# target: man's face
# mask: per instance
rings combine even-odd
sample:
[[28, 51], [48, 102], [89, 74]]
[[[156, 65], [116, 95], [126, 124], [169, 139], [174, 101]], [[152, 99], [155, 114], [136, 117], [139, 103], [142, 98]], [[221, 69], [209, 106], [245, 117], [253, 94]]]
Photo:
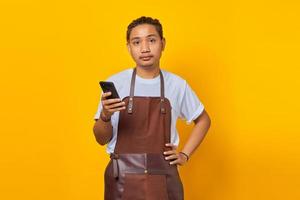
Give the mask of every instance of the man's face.
[[156, 30], [154, 25], [146, 24], [142, 24], [133, 28], [130, 34], [129, 41], [127, 42], [127, 46], [130, 53], [135, 62], [136, 62], [137, 66], [144, 67], [159, 67], [159, 62], [161, 55], [161, 54], [164, 49], [165, 45], [165, 38], [161, 39], [157, 31]]

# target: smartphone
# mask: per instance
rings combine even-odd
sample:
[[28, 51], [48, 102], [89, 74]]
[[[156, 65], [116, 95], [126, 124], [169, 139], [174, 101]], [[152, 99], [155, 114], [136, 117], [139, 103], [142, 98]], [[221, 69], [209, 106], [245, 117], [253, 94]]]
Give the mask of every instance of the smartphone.
[[104, 93], [109, 92], [113, 93], [109, 96], [106, 98], [109, 99], [120, 98], [115, 87], [113, 82], [104, 81], [100, 81], [99, 83]]

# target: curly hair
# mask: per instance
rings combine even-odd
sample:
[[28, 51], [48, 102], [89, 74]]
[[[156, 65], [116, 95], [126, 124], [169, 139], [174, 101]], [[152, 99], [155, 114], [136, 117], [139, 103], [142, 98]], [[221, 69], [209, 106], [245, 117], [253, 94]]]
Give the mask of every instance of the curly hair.
[[154, 19], [150, 17], [148, 17], [142, 16], [134, 20], [129, 24], [127, 28], [127, 32], [126, 37], [128, 43], [130, 36], [130, 34], [133, 28], [139, 25], [143, 24], [147, 24], [154, 25], [161, 39], [163, 39], [163, 31], [162, 26], [158, 19]]

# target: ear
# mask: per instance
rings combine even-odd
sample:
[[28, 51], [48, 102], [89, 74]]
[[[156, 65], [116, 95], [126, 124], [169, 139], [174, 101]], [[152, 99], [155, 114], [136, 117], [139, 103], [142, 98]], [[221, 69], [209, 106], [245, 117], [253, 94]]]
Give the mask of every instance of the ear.
[[130, 53], [131, 52], [131, 48], [129, 42], [126, 43], [126, 44], [128, 52]]
[[162, 51], [164, 51], [166, 43], [166, 39], [164, 38], [162, 38]]

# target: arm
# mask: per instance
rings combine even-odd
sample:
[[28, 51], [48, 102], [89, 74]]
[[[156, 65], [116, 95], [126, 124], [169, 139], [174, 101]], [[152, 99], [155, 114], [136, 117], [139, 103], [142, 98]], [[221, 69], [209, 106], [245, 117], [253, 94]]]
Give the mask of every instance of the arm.
[[100, 113], [100, 117], [95, 123], [93, 129], [94, 135], [96, 139], [96, 140], [100, 145], [104, 145], [108, 143], [111, 139], [113, 134], [113, 128], [110, 119], [114, 112], [120, 111], [125, 109], [125, 102], [121, 101], [121, 99], [108, 99], [107, 97], [111, 95], [111, 91], [107, 93], [103, 93], [101, 100], [102, 105], [102, 109]]
[[[204, 138], [210, 127], [211, 121], [209, 116], [205, 110], [204, 110], [200, 116], [196, 119], [194, 120], [195, 126], [194, 126], [192, 131], [188, 138], [188, 139], [182, 150], [182, 151], [190, 157], [197, 148], [200, 145]], [[177, 147], [172, 144], [166, 144], [166, 146], [170, 146], [174, 148], [172, 149], [174, 150], [168, 151], [164, 154], [168, 157], [166, 157], [167, 160], [174, 159], [170, 164], [177, 164], [182, 165], [187, 162], [187, 158], [182, 154], [176, 152], [176, 148]]]
[[192, 154], [197, 148], [200, 145], [204, 138], [210, 127], [211, 122], [210, 118], [205, 110], [204, 110], [202, 114], [196, 119], [194, 121], [195, 125], [187, 141], [182, 150], [182, 152], [186, 153], [187, 155], [191, 156]]
[[99, 118], [95, 123], [93, 129], [94, 135], [96, 139], [96, 140], [100, 145], [104, 145], [109, 142], [112, 136], [113, 130], [110, 120], [109, 122], [105, 122]]

